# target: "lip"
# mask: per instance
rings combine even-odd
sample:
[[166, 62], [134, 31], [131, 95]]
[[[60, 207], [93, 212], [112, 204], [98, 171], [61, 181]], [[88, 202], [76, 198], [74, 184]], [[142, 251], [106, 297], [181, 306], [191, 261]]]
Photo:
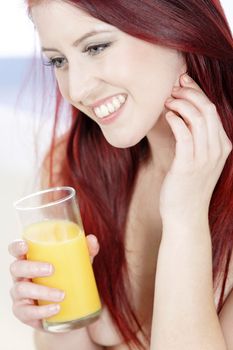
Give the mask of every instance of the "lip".
[[101, 118], [97, 118], [99, 117], [95, 116], [98, 123], [98, 124], [103, 125], [107, 125], [114, 122], [120, 115], [123, 112], [127, 102], [127, 98], [125, 102], [116, 112], [114, 112], [110, 115], [107, 117]]
[[128, 95], [121, 93], [123, 94], [119, 93], [117, 94], [115, 94], [111, 96], [109, 96], [103, 99], [99, 100], [94, 103], [90, 105], [87, 106], [90, 108], [95, 108], [101, 106], [101, 105], [111, 101], [113, 98], [114, 97], [121, 95], [125, 96], [126, 98], [127, 96]]

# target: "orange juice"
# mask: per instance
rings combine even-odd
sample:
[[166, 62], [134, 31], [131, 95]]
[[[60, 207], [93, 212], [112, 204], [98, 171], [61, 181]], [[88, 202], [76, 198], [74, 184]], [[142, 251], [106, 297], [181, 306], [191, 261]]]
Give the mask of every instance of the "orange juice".
[[[32, 279], [34, 282], [43, 285], [65, 291], [65, 297], [63, 301], [59, 303], [61, 308], [58, 314], [47, 319], [45, 322], [54, 324], [80, 320], [97, 315], [101, 309], [101, 304], [96, 285], [84, 232], [77, 224], [67, 220], [49, 220], [33, 224], [27, 227], [23, 234], [23, 238], [27, 241], [29, 248], [27, 258], [31, 260], [51, 263], [54, 267], [55, 271], [52, 276]], [[49, 302], [38, 300], [39, 305], [49, 304]]]

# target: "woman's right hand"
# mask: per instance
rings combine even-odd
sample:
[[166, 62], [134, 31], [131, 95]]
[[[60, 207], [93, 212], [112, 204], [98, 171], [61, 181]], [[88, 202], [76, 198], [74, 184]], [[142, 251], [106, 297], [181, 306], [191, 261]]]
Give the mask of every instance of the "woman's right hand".
[[[19, 240], [12, 242], [9, 246], [9, 253], [17, 259], [10, 265], [10, 270], [13, 280], [13, 286], [10, 291], [11, 296], [13, 303], [12, 309], [15, 316], [22, 322], [36, 329], [42, 330], [42, 319], [47, 318], [56, 314], [59, 312], [59, 306], [58, 302], [61, 302], [64, 297], [63, 291], [36, 284], [32, 282], [32, 278], [48, 276], [52, 274], [54, 270], [51, 264], [26, 260], [26, 256], [28, 248], [27, 243], [23, 240]], [[86, 237], [90, 256], [92, 263], [94, 258], [99, 253], [99, 245], [95, 235], [89, 235]], [[52, 303], [44, 306], [38, 306], [37, 299], [49, 301]]]

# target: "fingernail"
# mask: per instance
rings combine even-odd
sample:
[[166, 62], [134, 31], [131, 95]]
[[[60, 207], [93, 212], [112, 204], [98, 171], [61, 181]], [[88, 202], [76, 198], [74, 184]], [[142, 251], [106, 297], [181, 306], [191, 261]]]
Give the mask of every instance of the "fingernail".
[[51, 275], [53, 272], [53, 266], [50, 264], [45, 265], [41, 266], [40, 271], [41, 274], [46, 275]]
[[54, 293], [54, 298], [58, 301], [60, 301], [64, 299], [65, 295], [66, 294], [62, 291], [57, 291], [55, 292]]
[[92, 240], [95, 245], [96, 243], [97, 245], [98, 241], [95, 235], [90, 236], [92, 237]]
[[188, 75], [186, 74], [182, 76], [182, 80], [187, 83], [191, 82], [192, 80], [192, 78]]
[[26, 253], [27, 249], [27, 244], [24, 240], [20, 239], [16, 239], [18, 240], [15, 240], [11, 243], [8, 246], [8, 252], [12, 255], [21, 255], [25, 253]]
[[17, 239], [19, 240], [15, 240], [14, 243], [16, 243], [21, 251], [23, 251], [27, 248], [27, 244], [26, 241], [25, 241], [21, 239]]
[[20, 248], [22, 249], [26, 248], [27, 244], [26, 245], [26, 241], [20, 239], [17, 241]]
[[56, 313], [60, 311], [60, 305], [58, 304], [52, 304], [48, 306], [48, 311], [51, 313]]

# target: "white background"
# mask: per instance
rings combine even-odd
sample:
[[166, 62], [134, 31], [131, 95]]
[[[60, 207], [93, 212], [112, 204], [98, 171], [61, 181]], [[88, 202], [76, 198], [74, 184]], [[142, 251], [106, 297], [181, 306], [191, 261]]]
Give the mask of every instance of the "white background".
[[[0, 321], [1, 343], [0, 348], [6, 350], [14, 350], [18, 348], [26, 350], [34, 350], [31, 329], [24, 325], [14, 318], [11, 311], [11, 302], [8, 291], [11, 285], [11, 281], [8, 270], [8, 267], [12, 259], [7, 252], [7, 245], [13, 239], [17, 238], [19, 234], [12, 206], [12, 202], [25, 193], [29, 193], [34, 184], [35, 170], [33, 156], [34, 152], [32, 135], [33, 120], [35, 116], [28, 113], [26, 106], [15, 113], [14, 108], [14, 100], [16, 92], [21, 85], [21, 76], [14, 76], [14, 68], [7, 65], [0, 68], [0, 79], [5, 79], [4, 84], [0, 84], [2, 91], [0, 91], [0, 192], [1, 231], [0, 246], [0, 257], [1, 261], [0, 266], [1, 285], [0, 292]], [[15, 58], [20, 62], [20, 57], [23, 58], [31, 57], [34, 52], [36, 39], [33, 26], [26, 14], [23, 0], [1, 0], [0, 5], [0, 63], [4, 57], [6, 58]], [[231, 27], [233, 29], [233, 0], [221, 0]], [[43, 141], [46, 145], [47, 140]]]

